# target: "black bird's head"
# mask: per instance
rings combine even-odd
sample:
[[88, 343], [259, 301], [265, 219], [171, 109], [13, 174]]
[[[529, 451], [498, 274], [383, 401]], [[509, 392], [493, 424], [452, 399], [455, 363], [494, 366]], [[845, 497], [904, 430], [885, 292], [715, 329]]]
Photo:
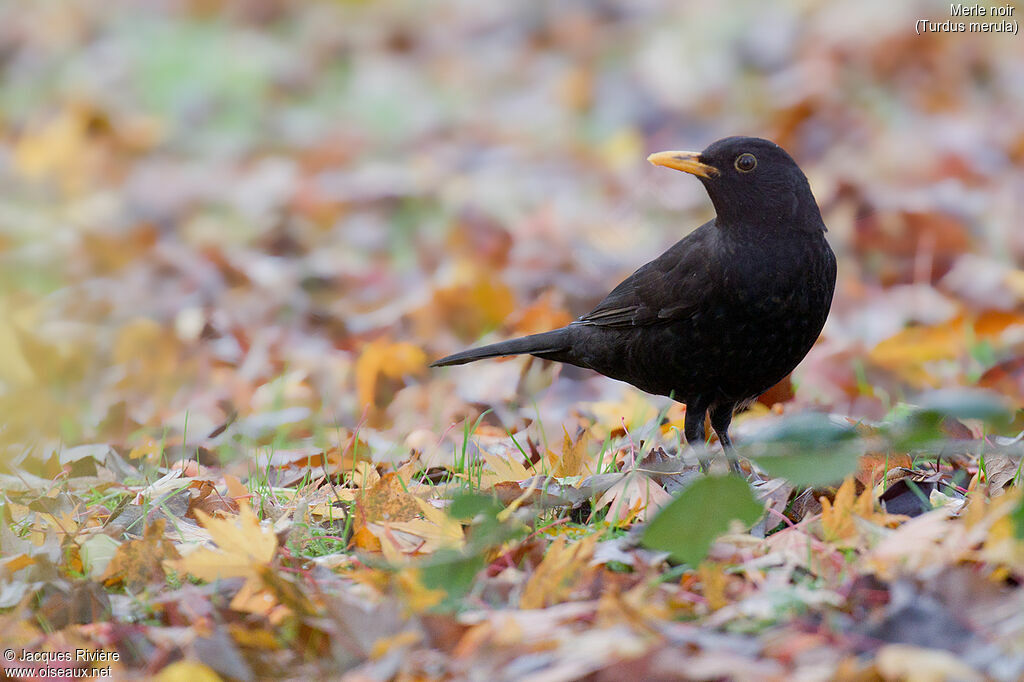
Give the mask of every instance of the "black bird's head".
[[724, 138], [713, 143], [701, 152], [669, 151], [652, 154], [647, 159], [653, 164], [687, 172], [701, 179], [716, 209], [718, 225], [723, 228], [790, 229], [817, 234], [826, 229], [804, 173], [786, 151], [771, 141], [759, 138], [738, 136]]

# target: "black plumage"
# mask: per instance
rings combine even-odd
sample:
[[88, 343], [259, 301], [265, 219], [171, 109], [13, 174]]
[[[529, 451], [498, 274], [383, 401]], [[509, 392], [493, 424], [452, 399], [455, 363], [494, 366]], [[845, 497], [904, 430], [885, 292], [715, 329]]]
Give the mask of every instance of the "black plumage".
[[738, 469], [727, 430], [734, 412], [785, 377], [802, 360], [819, 335], [829, 312], [836, 278], [836, 259], [824, 236], [826, 229], [805, 175], [785, 150], [766, 139], [732, 136], [715, 142], [702, 152], [663, 152], [649, 157], [650, 162], [694, 174], [701, 179], [718, 214], [618, 285], [590, 312], [560, 329], [468, 350], [440, 359], [431, 366], [455, 365], [496, 356], [526, 354], [588, 368], [651, 393], [670, 396], [687, 405], [684, 435], [691, 445], [702, 441], [707, 414], [734, 468]]

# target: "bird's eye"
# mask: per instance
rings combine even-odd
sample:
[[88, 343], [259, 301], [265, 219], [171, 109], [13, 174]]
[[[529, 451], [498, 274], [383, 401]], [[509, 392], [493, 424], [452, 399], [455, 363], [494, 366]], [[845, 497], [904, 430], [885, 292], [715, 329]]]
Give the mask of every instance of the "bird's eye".
[[745, 173], [750, 172], [755, 169], [757, 162], [756, 158], [753, 154], [747, 153], [743, 153], [736, 158], [734, 165], [737, 170]]

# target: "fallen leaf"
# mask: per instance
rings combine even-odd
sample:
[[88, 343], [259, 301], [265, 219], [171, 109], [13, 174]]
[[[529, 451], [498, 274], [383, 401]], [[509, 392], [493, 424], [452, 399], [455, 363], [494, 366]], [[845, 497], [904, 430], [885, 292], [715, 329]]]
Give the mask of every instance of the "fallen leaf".
[[598, 537], [595, 533], [569, 544], [564, 537], [559, 537], [548, 548], [543, 559], [533, 572], [523, 590], [519, 605], [520, 609], [539, 609], [562, 602], [567, 598], [574, 586], [585, 580], [596, 568], [589, 565]]
[[122, 584], [131, 592], [136, 593], [148, 585], [161, 583], [165, 580], [164, 561], [181, 559], [174, 545], [165, 535], [166, 519], [158, 518], [147, 525], [142, 539], [124, 542], [119, 548], [100, 579], [108, 586]]
[[277, 539], [272, 529], [263, 528], [248, 504], [242, 504], [239, 516], [222, 519], [214, 518], [201, 511], [196, 512], [197, 518], [217, 545], [217, 549], [202, 547], [179, 559], [167, 561], [165, 565], [175, 570], [208, 581], [234, 577], [242, 577], [248, 580], [258, 580], [260, 569], [271, 562], [277, 548]]
[[588, 444], [587, 432], [583, 431], [578, 435], [575, 441], [571, 439], [567, 431], [563, 428], [564, 435], [562, 453], [555, 463], [553, 475], [558, 478], [574, 476], [580, 476], [583, 472]]
[[422, 373], [426, 368], [426, 354], [422, 349], [408, 342], [390, 342], [386, 340], [377, 340], [364, 345], [355, 366], [355, 378], [358, 398], [362, 405], [380, 407], [385, 406], [390, 400], [390, 394], [381, 380], [391, 380], [391, 386], [402, 383], [406, 376]]

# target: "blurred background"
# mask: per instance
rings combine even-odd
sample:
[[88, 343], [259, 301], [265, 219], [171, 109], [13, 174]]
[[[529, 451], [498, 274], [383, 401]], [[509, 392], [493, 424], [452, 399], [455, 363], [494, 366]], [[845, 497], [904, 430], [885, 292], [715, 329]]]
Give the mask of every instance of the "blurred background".
[[468, 417], [482, 434], [537, 429], [541, 438], [575, 422], [615, 424], [658, 403], [615, 381], [522, 359], [428, 372], [429, 360], [467, 345], [559, 326], [593, 306], [615, 283], [713, 215], [710, 203], [696, 179], [645, 164], [647, 154], [664, 149], [700, 149], [721, 136], [740, 134], [770, 137], [791, 152], [810, 178], [840, 262], [837, 295], [824, 336], [792, 378], [764, 401], [760, 414], [810, 408], [875, 419], [923, 388], [956, 385], [995, 387], [1020, 405], [1024, 391], [1024, 41], [1011, 33], [914, 33], [917, 19], [948, 20], [948, 3], [869, 0], [713, 3], [660, 0], [485, 3], [468, 0], [368, 2], [43, 0], [0, 3], [0, 397], [5, 455], [0, 462], [50, 475], [46, 458], [59, 446], [101, 442], [138, 456], [197, 444], [210, 457], [283, 437], [334, 443], [356, 428], [380, 456], [437, 447], [451, 424]]

